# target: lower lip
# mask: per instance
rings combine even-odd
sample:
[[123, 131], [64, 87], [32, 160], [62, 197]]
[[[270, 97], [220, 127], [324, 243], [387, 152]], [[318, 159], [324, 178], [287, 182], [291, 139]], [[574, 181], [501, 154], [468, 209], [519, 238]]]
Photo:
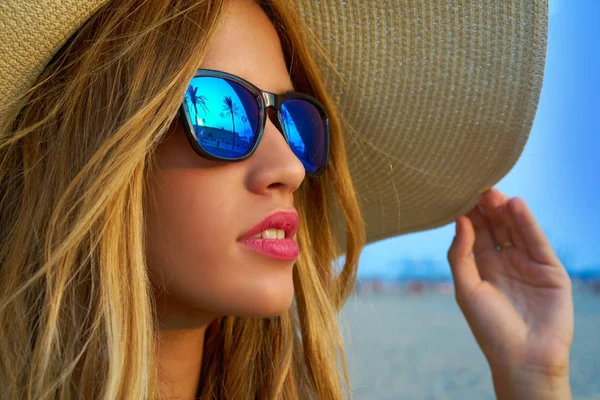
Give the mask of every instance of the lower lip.
[[299, 251], [297, 243], [294, 239], [275, 239], [253, 238], [250, 238], [239, 241], [245, 246], [254, 251], [275, 259], [287, 261], [292, 261], [297, 259]]

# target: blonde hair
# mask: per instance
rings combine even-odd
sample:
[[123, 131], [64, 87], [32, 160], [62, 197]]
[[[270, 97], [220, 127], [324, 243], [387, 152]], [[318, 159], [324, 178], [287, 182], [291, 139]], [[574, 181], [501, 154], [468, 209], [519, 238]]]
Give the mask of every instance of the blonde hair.
[[[153, 152], [175, 117], [188, 84], [211, 41], [224, 9], [223, 0], [150, 0], [140, 6], [137, 0], [113, 0], [91, 17], [56, 54], [31, 89], [19, 99], [24, 105], [10, 129], [0, 132], [0, 385], [3, 399], [62, 399], [83, 398], [106, 399], [160, 399], [158, 367], [156, 357], [158, 329], [144, 250], [144, 200], [154, 165]], [[342, 339], [336, 319], [355, 282], [358, 257], [364, 243], [364, 227], [347, 166], [339, 114], [327, 93], [306, 41], [309, 37], [290, 0], [260, 1], [281, 36], [284, 52], [296, 90], [316, 96], [330, 114], [331, 148], [329, 169], [320, 178], [307, 177], [295, 195], [301, 222], [298, 237], [301, 252], [294, 271], [295, 303], [286, 313], [272, 318], [220, 317], [207, 328], [200, 383], [200, 398], [239, 399], [340, 399], [351, 396]], [[331, 268], [340, 251], [330, 226], [337, 208], [345, 218], [347, 233], [346, 257], [340, 273]]]

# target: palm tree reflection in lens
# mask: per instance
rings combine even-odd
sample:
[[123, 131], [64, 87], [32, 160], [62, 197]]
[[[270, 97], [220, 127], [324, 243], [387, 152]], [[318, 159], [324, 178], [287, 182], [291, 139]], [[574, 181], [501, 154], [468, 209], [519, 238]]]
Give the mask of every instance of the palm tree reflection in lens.
[[235, 134], [236, 136], [235, 127], [235, 116], [240, 117], [239, 108], [237, 104], [235, 104], [229, 96], [225, 96], [223, 100], [223, 107], [222, 109], [225, 113], [225, 115], [230, 115], [232, 122], [232, 151], [235, 151]]
[[198, 114], [198, 110], [197, 106], [200, 105], [203, 110], [205, 115], [210, 111], [206, 105], [207, 97], [203, 95], [198, 95], [197, 90], [198, 92], [198, 87], [189, 86], [186, 93], [188, 100], [193, 106], [195, 114], [195, 120], [194, 118], [195, 125], [197, 125], [199, 116]]

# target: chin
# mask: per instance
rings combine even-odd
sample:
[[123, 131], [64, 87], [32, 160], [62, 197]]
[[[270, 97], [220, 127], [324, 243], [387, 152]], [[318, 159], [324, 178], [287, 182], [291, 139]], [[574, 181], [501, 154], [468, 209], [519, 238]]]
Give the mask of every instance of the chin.
[[219, 297], [223, 300], [229, 312], [228, 315], [255, 317], [273, 317], [287, 312], [292, 305], [294, 300], [295, 290], [293, 280], [293, 266], [289, 268], [278, 264], [274, 270], [272, 265], [261, 264], [253, 268], [253, 274], [240, 273], [232, 280], [221, 282], [223, 291]]
[[263, 266], [251, 266], [242, 270], [227, 271], [219, 276], [204, 276], [202, 280], [196, 276], [186, 279], [180, 275], [176, 281], [171, 283], [168, 297], [173, 298], [184, 308], [215, 317], [222, 316], [261, 317], [273, 317], [286, 313], [293, 304], [295, 293], [293, 279], [292, 268], [282, 268], [278, 266], [274, 271], [272, 266], [267, 267]]
[[280, 287], [267, 291], [262, 291], [251, 296], [246, 301], [241, 303], [238, 308], [232, 313], [237, 316], [260, 317], [273, 317], [283, 314], [288, 311], [292, 304], [294, 299], [294, 290], [282, 290], [285, 289]]

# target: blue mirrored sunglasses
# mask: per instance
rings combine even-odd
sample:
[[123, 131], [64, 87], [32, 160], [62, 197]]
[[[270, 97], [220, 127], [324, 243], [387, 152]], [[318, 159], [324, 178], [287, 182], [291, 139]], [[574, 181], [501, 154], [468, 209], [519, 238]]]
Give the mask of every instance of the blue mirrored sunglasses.
[[304, 165], [307, 174], [315, 176], [322, 174], [326, 167], [329, 155], [329, 131], [327, 115], [322, 105], [314, 98], [303, 93], [291, 92], [276, 94], [262, 90], [242, 78], [220, 71], [205, 69], [199, 69], [191, 80], [178, 114], [182, 125], [192, 147], [201, 156], [210, 159], [229, 161], [241, 161], [253, 155], [263, 134], [267, 116], [267, 110], [270, 106], [276, 110], [277, 120], [273, 122], [282, 133], [292, 151]]

